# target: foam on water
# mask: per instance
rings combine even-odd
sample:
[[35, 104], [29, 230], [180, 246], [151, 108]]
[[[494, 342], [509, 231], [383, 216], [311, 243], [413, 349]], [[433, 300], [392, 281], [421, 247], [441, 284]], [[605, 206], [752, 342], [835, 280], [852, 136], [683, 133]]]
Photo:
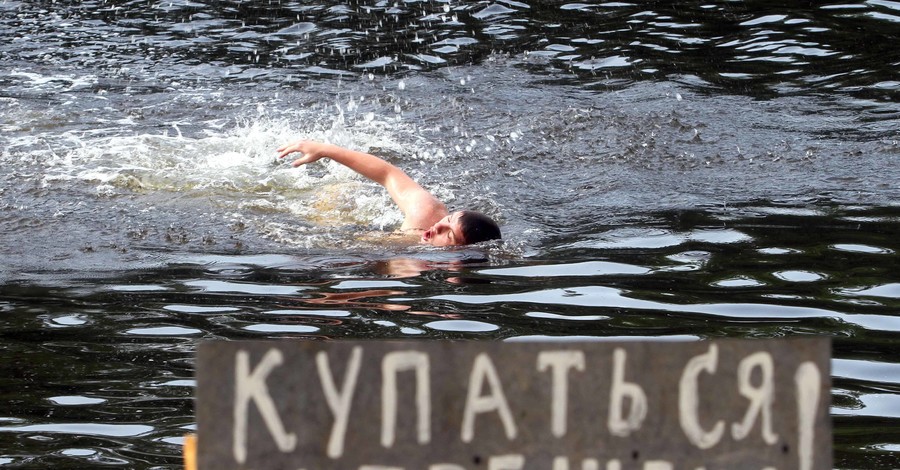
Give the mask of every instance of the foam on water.
[[184, 135], [176, 124], [159, 134], [120, 135], [95, 137], [68, 133], [64, 136], [76, 147], [48, 160], [44, 180], [49, 183], [70, 178], [91, 182], [110, 183], [135, 189], [176, 191], [197, 190], [226, 186], [234, 190], [250, 193], [273, 189], [286, 190], [306, 190], [327, 179], [348, 180], [352, 174], [330, 165], [324, 175], [314, 176], [306, 168], [294, 169], [275, 158], [275, 147], [299, 136], [312, 139], [325, 140], [357, 148], [366, 149], [375, 145], [383, 146], [398, 145], [385, 136], [374, 135], [365, 129], [344, 127], [337, 122], [328, 130], [297, 127], [294, 123], [302, 123], [309, 118], [301, 115], [294, 120], [272, 119], [262, 115], [225, 129], [208, 126], [191, 136]]
[[[114, 126], [67, 129], [64, 123], [83, 118], [77, 108], [95, 98], [77, 91], [68, 99], [82, 104], [69, 109], [60, 108], [61, 115], [31, 116], [45, 122], [35, 124], [31, 133], [16, 127], [20, 117], [11, 116], [0, 124], [15, 131], [0, 138], [5, 142], [0, 158], [1, 165], [24, 169], [15, 182], [20, 185], [37, 184], [42, 190], [59, 194], [77, 188], [88, 188], [87, 194], [113, 201], [129, 198], [131, 208], [142, 211], [159, 209], [161, 198], [167, 203], [210, 206], [206, 212], [242, 226], [253, 226], [262, 236], [278, 243], [305, 247], [332, 246], [338, 228], [353, 225], [388, 230], [403, 220], [383, 189], [329, 159], [297, 168], [291, 167], [292, 155], [281, 162], [275, 152], [281, 144], [300, 138], [324, 141], [385, 156], [400, 155], [405, 161], [395, 162], [419, 177], [423, 168], [446, 157], [440, 149], [433, 150], [417, 129], [388, 108], [370, 105], [363, 96], [338, 96], [330, 103], [315, 102], [298, 106], [289, 97], [266, 96], [254, 106], [238, 105], [235, 112], [203, 114], [193, 121], [172, 115], [172, 108], [182, 101], [194, 102], [193, 96], [203, 96], [205, 109], [225, 106], [229, 99], [221, 93], [187, 87], [165, 92], [162, 98], [140, 97], [140, 106], [127, 111], [107, 108], [98, 112]], [[23, 96], [52, 93], [63, 84], [67, 90], [92, 83], [97, 78], [14, 73], [28, 79], [20, 85]], [[14, 111], [22, 111], [16, 99], [4, 99], [3, 106]], [[452, 188], [436, 188], [442, 197], [453, 199]], [[144, 118], [135, 120], [121, 117], [123, 113], [143, 113]], [[146, 114], [163, 110], [160, 118], [148, 120]], [[61, 214], [74, 214], [74, 210], [63, 210]]]

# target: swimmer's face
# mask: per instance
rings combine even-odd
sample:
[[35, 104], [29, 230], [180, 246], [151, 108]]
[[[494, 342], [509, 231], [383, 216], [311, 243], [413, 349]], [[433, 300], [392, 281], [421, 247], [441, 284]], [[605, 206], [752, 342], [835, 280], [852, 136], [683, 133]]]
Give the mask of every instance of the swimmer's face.
[[464, 245], [465, 242], [459, 221], [462, 212], [454, 212], [440, 220], [422, 234], [421, 239], [423, 243], [435, 246], [447, 246]]

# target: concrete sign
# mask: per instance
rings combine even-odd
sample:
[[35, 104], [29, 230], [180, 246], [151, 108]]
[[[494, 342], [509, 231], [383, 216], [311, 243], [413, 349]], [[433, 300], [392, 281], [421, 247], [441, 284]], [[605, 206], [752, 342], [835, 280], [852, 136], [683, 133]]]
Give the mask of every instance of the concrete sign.
[[722, 340], [696, 342], [517, 343], [418, 341], [397, 342], [367, 341], [343, 342], [281, 341], [247, 342], [214, 341], [199, 345], [197, 377], [198, 456], [200, 469], [499, 470], [540, 469], [552, 470], [781, 469], [831, 469], [830, 380], [830, 342], [826, 339]]

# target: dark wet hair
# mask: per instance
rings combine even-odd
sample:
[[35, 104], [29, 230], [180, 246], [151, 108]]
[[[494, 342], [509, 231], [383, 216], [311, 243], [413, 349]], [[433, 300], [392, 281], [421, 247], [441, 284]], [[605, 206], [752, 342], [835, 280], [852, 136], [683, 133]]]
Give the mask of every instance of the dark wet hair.
[[501, 239], [501, 233], [499, 227], [493, 219], [479, 212], [466, 210], [462, 212], [458, 219], [461, 231], [467, 245], [495, 239]]

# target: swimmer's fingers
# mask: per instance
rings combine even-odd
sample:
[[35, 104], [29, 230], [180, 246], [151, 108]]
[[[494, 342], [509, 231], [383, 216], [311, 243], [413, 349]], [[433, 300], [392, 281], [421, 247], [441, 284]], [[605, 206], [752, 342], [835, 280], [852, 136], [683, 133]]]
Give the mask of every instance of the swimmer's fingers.
[[304, 141], [300, 140], [283, 145], [277, 149], [278, 155], [279, 158], [283, 158], [288, 155], [295, 152], [302, 152]]
[[296, 167], [316, 161], [323, 157], [320, 154], [320, 152], [316, 152], [313, 144], [307, 141], [299, 140], [294, 142], [283, 145], [277, 149], [278, 155], [279, 158], [283, 158], [292, 153], [301, 153], [302, 156], [292, 162], [292, 166]]

